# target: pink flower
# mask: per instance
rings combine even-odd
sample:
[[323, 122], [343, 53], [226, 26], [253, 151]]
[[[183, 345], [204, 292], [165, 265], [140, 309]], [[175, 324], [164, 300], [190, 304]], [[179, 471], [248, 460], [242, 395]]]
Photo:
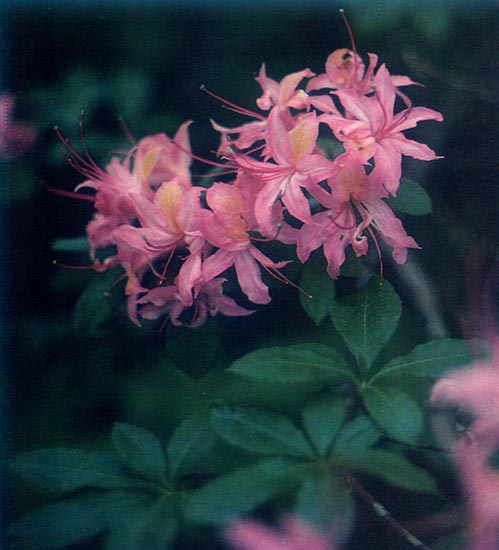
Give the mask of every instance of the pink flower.
[[[367, 70], [360, 56], [349, 49], [343, 48], [333, 51], [328, 57], [325, 66], [325, 73], [319, 75], [311, 79], [307, 85], [306, 90], [308, 92], [324, 89], [345, 90], [351, 90], [360, 96], [368, 94], [373, 91], [375, 87], [373, 73], [378, 60], [378, 56], [372, 53], [368, 53], [369, 63]], [[413, 85], [417, 84], [406, 76], [391, 76], [391, 81], [394, 87]], [[401, 96], [409, 107], [411, 102], [397, 89], [396, 93]], [[317, 100], [322, 96], [311, 96], [310, 101], [315, 107]]]
[[0, 158], [4, 158], [15, 157], [28, 149], [33, 143], [36, 137], [36, 132], [33, 126], [27, 123], [14, 121], [13, 116], [15, 101], [14, 95], [4, 93], [0, 95]]
[[[324, 254], [328, 262], [328, 271], [332, 277], [338, 277], [341, 266], [345, 259], [345, 248], [351, 244], [357, 256], [366, 255], [368, 248], [366, 230], [371, 232], [371, 226], [393, 250], [393, 257], [396, 262], [401, 264], [406, 261], [408, 248], [418, 248], [417, 243], [405, 231], [400, 221], [382, 199], [388, 194], [379, 180], [378, 173], [374, 171], [367, 175], [361, 155], [353, 150], [336, 159], [339, 170], [328, 182], [331, 189], [331, 194], [328, 199], [321, 202], [328, 210], [313, 215], [310, 223], [304, 224], [297, 236], [297, 253], [302, 262], [307, 261], [311, 251], [324, 245]], [[360, 216], [360, 223], [356, 220]]]
[[288, 517], [282, 521], [281, 529], [274, 529], [256, 521], [246, 520], [237, 521], [228, 528], [225, 534], [227, 540], [235, 550], [335, 550], [329, 537], [321, 533], [313, 527], [294, 517]]
[[323, 156], [314, 152], [318, 135], [319, 122], [315, 113], [309, 113], [301, 116], [293, 129], [289, 132], [286, 128], [279, 109], [275, 108], [271, 112], [268, 119], [266, 138], [266, 147], [274, 162], [262, 162], [245, 155], [235, 155], [234, 160], [242, 170], [260, 178], [264, 184], [255, 201], [255, 215], [262, 232], [267, 235], [275, 232], [271, 214], [274, 203], [280, 199], [291, 215], [303, 222], [310, 222], [310, 209], [309, 202], [302, 189], [309, 191], [313, 196], [322, 197], [323, 189], [317, 184], [334, 173], [334, 164]]
[[252, 244], [249, 233], [251, 229], [249, 222], [253, 216], [253, 205], [247, 203], [238, 187], [222, 183], [216, 183], [207, 191], [206, 200], [210, 210], [206, 209], [200, 214], [200, 232], [207, 241], [219, 249], [204, 261], [202, 267], [204, 282], [208, 282], [230, 267], [234, 265], [240, 287], [251, 302], [258, 304], [265, 304], [271, 301], [267, 286], [262, 282], [259, 264], [271, 274], [289, 262], [273, 262]]
[[185, 307], [176, 285], [168, 286], [159, 286], [150, 290], [144, 295], [138, 299], [134, 296], [129, 299], [129, 311], [131, 318], [136, 318], [137, 314], [136, 310], [139, 305], [139, 315], [146, 319], [156, 319], [166, 313], [173, 325], [194, 328], [201, 326], [206, 320], [209, 315], [214, 316], [219, 313], [228, 316], [245, 316], [255, 312], [240, 306], [231, 298], [224, 295], [223, 288], [224, 278], [215, 278], [200, 287], [196, 294], [196, 299], [191, 307]]
[[336, 91], [336, 94], [346, 111], [346, 118], [330, 115], [323, 115], [320, 119], [328, 124], [347, 150], [359, 151], [366, 162], [374, 157], [375, 169], [389, 192], [394, 195], [398, 188], [401, 176], [401, 159], [402, 155], [422, 160], [433, 160], [439, 158], [427, 145], [408, 139], [403, 135], [402, 131], [416, 126], [419, 121], [426, 120], [443, 121], [442, 115], [434, 110], [422, 107], [412, 107], [394, 115], [395, 91], [391, 75], [383, 64], [374, 78], [374, 96], [361, 96], [349, 89]]
[[[88, 156], [83, 158], [70, 146], [67, 140], [63, 140], [73, 156], [73, 165], [89, 179], [76, 187], [76, 191], [85, 188], [96, 189], [95, 204], [98, 213], [86, 228], [93, 250], [113, 244], [112, 231], [121, 225], [132, 223], [138, 216], [136, 205], [138, 195], [152, 202], [158, 186], [165, 181], [175, 180], [184, 190], [190, 187], [189, 167], [191, 162], [187, 130], [190, 122], [186, 122], [179, 129], [173, 142], [164, 134], [159, 134], [145, 138], [122, 159], [114, 156], [104, 171]], [[184, 151], [174, 144], [180, 145]]]
[[298, 86], [303, 79], [313, 77], [314, 73], [309, 69], [305, 69], [301, 71], [293, 73], [284, 77], [279, 83], [272, 79], [266, 76], [265, 65], [263, 63], [259, 75], [256, 79], [262, 88], [263, 92], [262, 96], [256, 100], [259, 108], [265, 111], [277, 107], [290, 107], [296, 109], [308, 109], [309, 105], [309, 101], [308, 94], [303, 90], [297, 90]]
[[[467, 499], [469, 514], [469, 550], [496, 550], [499, 544], [499, 472], [490, 465], [489, 461], [499, 447], [499, 347], [496, 342], [494, 355], [487, 361], [476, 362], [470, 369], [455, 371], [437, 382], [432, 391], [431, 402], [437, 412], [452, 411], [456, 406], [460, 411], [471, 415], [471, 423], [461, 435], [450, 445], [460, 476], [461, 483]], [[441, 435], [444, 430], [448, 431], [448, 418], [438, 415], [437, 435]]]

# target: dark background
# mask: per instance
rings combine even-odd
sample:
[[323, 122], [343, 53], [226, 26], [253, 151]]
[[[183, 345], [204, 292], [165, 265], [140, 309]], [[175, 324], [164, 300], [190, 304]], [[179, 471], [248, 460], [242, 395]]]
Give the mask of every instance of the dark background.
[[[346, 8], [360, 55], [375, 51], [393, 74], [405, 74], [426, 86], [409, 90], [414, 103], [442, 111], [445, 123], [423, 123], [409, 137], [427, 142], [443, 159], [430, 163], [406, 161], [406, 174], [423, 185], [433, 200], [433, 217], [404, 218], [405, 226], [423, 248], [411, 253], [407, 274], [395, 273], [406, 286], [406, 297], [417, 306], [422, 294], [411, 292], [408, 273], [423, 273], [425, 282], [419, 292], [429, 296], [436, 312], [438, 329], [454, 336], [468, 335], [473, 303], [491, 266], [495, 265], [498, 249], [498, 104], [499, 92], [497, 44], [499, 13], [496, 2], [410, 2], [400, 1], [356, 2], [162, 2], [6, 2], [1, 8], [3, 40], [2, 89], [17, 94], [17, 118], [33, 122], [39, 130], [37, 144], [20, 158], [2, 162], [2, 276], [3, 330], [7, 422], [5, 428], [8, 453], [44, 446], [99, 445], [115, 420], [133, 421], [167, 435], [212, 382], [194, 383], [178, 374], [169, 376], [155, 366], [164, 352], [164, 335], [152, 329], [137, 330], [123, 316], [98, 334], [74, 324], [74, 306], [92, 275], [86, 272], [69, 272], [53, 266], [52, 259], [61, 257], [51, 247], [56, 238], [81, 236], [93, 210], [87, 204], [47, 193], [46, 185], [72, 190], [84, 178], [66, 166], [53, 126], [57, 124], [78, 145], [80, 110], [85, 109], [85, 137], [96, 161], [105, 164], [109, 150], [129, 146], [117, 120], [122, 116], [136, 138], [164, 130], [171, 136], [185, 119], [193, 119], [192, 136], [194, 152], [208, 157], [219, 141], [208, 119], [230, 126], [245, 122], [199, 90], [202, 84], [235, 102], [253, 109], [261, 90], [254, 79], [263, 61], [268, 75], [279, 81], [286, 74], [309, 67], [319, 74], [330, 51], [351, 44], [337, 8]], [[298, 337], [306, 320], [290, 297], [282, 311], [272, 306], [250, 318], [222, 325], [227, 360], [253, 347], [263, 331], [279, 335], [294, 329]], [[179, 385], [193, 396], [189, 403], [180, 397]], [[414, 326], [432, 333], [424, 319]], [[21, 497], [13, 513], [27, 505]], [[193, 367], [194, 381], [202, 374]]]

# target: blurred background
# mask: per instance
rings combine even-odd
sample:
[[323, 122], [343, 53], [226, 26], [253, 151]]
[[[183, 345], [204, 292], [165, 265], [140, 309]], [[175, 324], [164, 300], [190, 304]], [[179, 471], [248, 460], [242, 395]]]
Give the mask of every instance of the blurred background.
[[[230, 384], [217, 374], [204, 375], [216, 364], [222, 367], [259, 343], [297, 341], [311, 328], [294, 295], [281, 294], [280, 309], [271, 306], [248, 319], [221, 321], [216, 335], [207, 331], [193, 336], [182, 331], [159, 333], [157, 326], [137, 330], [115, 306], [121, 302], [119, 294], [103, 301], [102, 292], [110, 286], [109, 278], [86, 271], [72, 271], [53, 265], [53, 259], [78, 265], [89, 261], [84, 253], [65, 252], [65, 239], [81, 237], [93, 211], [90, 204], [47, 192], [47, 186], [70, 191], [85, 178], [67, 166], [54, 125], [80, 149], [79, 120], [83, 108], [85, 140], [97, 164], [105, 165], [112, 151], [131, 147], [120, 123], [122, 118], [135, 138], [162, 131], [172, 135], [183, 121], [190, 119], [193, 150], [206, 158], [219, 143], [208, 119], [230, 126], [246, 122], [200, 90], [202, 84], [231, 101], [252, 109], [261, 90], [254, 79], [263, 61], [274, 80], [307, 67], [320, 74], [329, 53], [351, 43], [337, 8], [346, 9], [360, 55], [375, 51], [393, 74], [404, 74], [425, 85], [409, 90], [413, 103], [442, 111], [445, 123], [422, 123], [409, 137], [428, 143], [443, 159], [430, 163], [406, 162], [405, 174], [423, 185], [433, 200], [433, 216], [403, 218], [406, 227], [423, 249], [410, 254], [409, 265], [393, 273], [400, 292], [412, 306], [415, 342], [440, 335], [469, 336], [473, 304], [498, 253], [499, 96], [498, 11], [496, 2], [330, 1], [166, 1], [158, 2], [5, 2], [0, 9], [3, 50], [1, 90], [16, 95], [15, 119], [30, 124], [36, 131], [36, 141], [27, 149], [0, 161], [2, 176], [2, 332], [5, 369], [6, 437], [8, 453], [53, 446], [96, 446], [107, 437], [114, 420], [136, 422], [165, 438], [187, 413], [216, 396], [221, 384]], [[32, 504], [27, 496], [15, 499], [12, 515]], [[164, 361], [174, 361], [175, 369], [164, 369]], [[203, 173], [203, 166], [194, 164], [194, 173]], [[191, 352], [200, 346], [202, 355]]]

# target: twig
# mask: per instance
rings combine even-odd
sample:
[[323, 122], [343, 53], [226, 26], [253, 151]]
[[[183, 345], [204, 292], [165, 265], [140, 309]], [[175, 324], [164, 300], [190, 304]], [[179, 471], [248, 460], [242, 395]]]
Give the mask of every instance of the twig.
[[347, 476], [347, 481], [358, 496], [372, 508], [374, 512], [388, 524], [390, 528], [414, 547], [423, 550], [432, 550], [410, 532], [401, 525], [398, 521], [394, 519], [390, 512], [371, 495], [356, 479], [351, 476]]

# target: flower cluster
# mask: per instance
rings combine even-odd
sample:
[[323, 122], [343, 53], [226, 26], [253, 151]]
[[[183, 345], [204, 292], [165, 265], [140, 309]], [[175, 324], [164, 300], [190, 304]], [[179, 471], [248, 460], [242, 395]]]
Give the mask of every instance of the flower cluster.
[[[120, 264], [126, 273], [129, 317], [134, 321], [168, 315], [172, 323], [198, 327], [210, 314], [241, 315], [252, 313], [223, 292], [228, 270], [233, 269], [242, 292], [252, 304], [266, 304], [272, 299], [261, 275], [264, 271], [283, 281], [289, 282], [280, 270], [287, 262], [273, 260], [262, 252], [261, 241], [277, 241], [296, 246], [298, 259], [305, 263], [313, 250], [323, 247], [330, 276], [337, 277], [350, 244], [357, 256], [366, 255], [371, 237], [377, 245], [376, 234], [392, 249], [395, 262], [405, 263], [408, 248], [419, 248], [383, 199], [398, 192], [403, 155], [427, 161], [438, 158], [428, 146], [406, 138], [403, 132], [424, 120], [442, 121], [441, 114], [428, 108], [414, 107], [399, 87], [415, 84], [408, 77], [392, 76], [384, 64], [376, 70], [377, 56], [370, 53], [367, 68], [358, 53], [342, 48], [328, 56], [323, 74], [316, 75], [308, 68], [285, 76], [279, 83], [268, 76], [264, 65], [256, 79], [263, 92], [256, 101], [259, 111], [249, 111], [226, 101], [231, 108], [252, 120], [232, 129], [212, 123], [221, 136], [218, 161], [205, 161], [224, 169], [223, 175], [208, 188], [193, 183], [190, 170], [193, 157], [188, 136], [189, 121], [182, 125], [172, 140], [163, 133], [143, 138], [124, 158], [114, 157], [104, 172], [88, 156], [82, 157], [72, 149], [74, 165], [89, 178], [76, 189], [93, 188], [96, 213], [87, 230], [97, 270]], [[343, 150], [333, 159], [326, 152], [328, 139]]]

